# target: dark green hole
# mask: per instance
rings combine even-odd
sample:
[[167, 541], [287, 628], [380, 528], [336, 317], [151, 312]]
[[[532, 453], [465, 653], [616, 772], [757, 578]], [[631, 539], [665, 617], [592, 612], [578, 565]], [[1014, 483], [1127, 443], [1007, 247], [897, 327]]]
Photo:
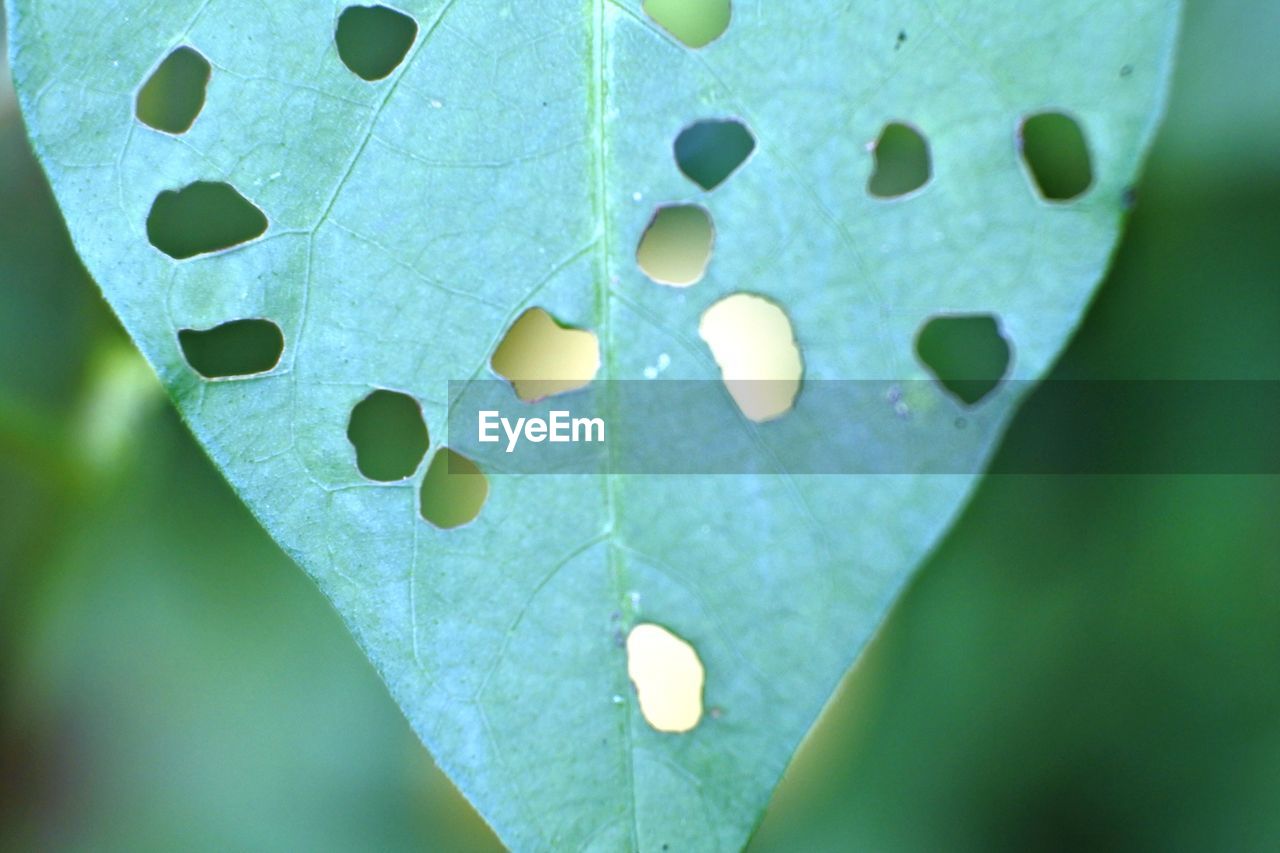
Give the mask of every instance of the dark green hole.
[[1079, 124], [1073, 118], [1058, 112], [1047, 112], [1030, 117], [1022, 125], [1020, 139], [1022, 155], [1037, 187], [1044, 198], [1053, 201], [1071, 201], [1083, 195], [1093, 183], [1093, 172], [1090, 155], [1084, 134]]
[[931, 160], [927, 142], [916, 129], [901, 123], [890, 123], [883, 131], [875, 146], [875, 168], [868, 185], [868, 193], [879, 198], [896, 198], [912, 192], [924, 186], [931, 177]]
[[644, 0], [643, 9], [655, 22], [689, 47], [698, 48], [706, 45], [724, 33], [729, 25], [731, 17], [731, 0]]
[[265, 214], [227, 183], [196, 182], [180, 190], [163, 192], [156, 199], [147, 220], [147, 231], [150, 242], [159, 250], [177, 260], [226, 249], [257, 238], [266, 231], [268, 224]]
[[211, 74], [211, 67], [207, 60], [192, 48], [183, 46], [175, 50], [166, 58], [142, 87], [136, 99], [136, 116], [143, 123], [155, 129], [172, 134], [181, 134], [189, 130], [204, 106], [207, 87]]
[[712, 190], [721, 184], [740, 167], [755, 149], [755, 139], [745, 125], [738, 120], [701, 120], [682, 131], [675, 143], [675, 156], [679, 167], [684, 174], [705, 190]]
[[420, 509], [424, 519], [438, 528], [451, 529], [467, 524], [477, 517], [488, 495], [487, 479], [472, 461], [444, 447], [433, 458], [422, 483]]
[[966, 405], [974, 405], [993, 391], [1006, 374], [1011, 358], [1011, 347], [1002, 335], [996, 318], [990, 315], [966, 315], [934, 318], [927, 323], [916, 338], [917, 355], [947, 390]]
[[384, 6], [351, 6], [343, 11], [337, 24], [336, 39], [339, 56], [349, 69], [365, 80], [374, 81], [387, 77], [401, 64], [416, 38], [418, 27], [413, 18]]
[[226, 323], [207, 330], [184, 329], [179, 332], [179, 343], [189, 365], [200, 375], [211, 379], [254, 375], [270, 371], [278, 364], [284, 348], [283, 334], [275, 323], [261, 319], [244, 319]]
[[356, 451], [358, 467], [362, 474], [372, 480], [387, 482], [402, 480], [413, 475], [424, 457], [429, 445], [428, 433], [418, 401], [405, 394], [387, 390], [377, 390], [367, 396], [353, 408], [348, 425], [348, 437]]

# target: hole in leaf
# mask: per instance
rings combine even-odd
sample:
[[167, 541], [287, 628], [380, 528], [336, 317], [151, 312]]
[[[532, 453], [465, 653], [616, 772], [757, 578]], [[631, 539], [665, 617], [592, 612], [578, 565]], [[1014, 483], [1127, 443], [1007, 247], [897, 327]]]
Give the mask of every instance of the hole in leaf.
[[187, 363], [198, 373], [208, 379], [250, 376], [269, 372], [278, 364], [284, 349], [284, 337], [278, 326], [269, 320], [259, 319], [245, 319], [228, 322], [206, 330], [182, 329], [178, 334], [180, 345]]
[[684, 129], [677, 138], [674, 147], [677, 164], [683, 173], [705, 190], [711, 191], [729, 178], [755, 150], [756, 142], [749, 129], [740, 120], [701, 120]]
[[712, 42], [727, 30], [731, 17], [731, 0], [644, 0], [643, 9], [656, 23], [686, 45], [693, 48], [700, 48]]
[[928, 182], [931, 176], [931, 158], [927, 142], [919, 131], [903, 123], [892, 123], [886, 126], [874, 147], [875, 168], [868, 184], [868, 193], [878, 198], [897, 198], [918, 190]]
[[702, 716], [705, 672], [702, 662], [692, 646], [663, 627], [646, 623], [633, 628], [627, 637], [628, 674], [636, 689], [641, 713], [650, 726], [660, 732], [681, 733], [693, 730]]
[[1043, 198], [1052, 201], [1071, 201], [1083, 195], [1093, 183], [1093, 173], [1090, 154], [1082, 129], [1076, 120], [1060, 112], [1047, 112], [1030, 117], [1023, 122], [1019, 135], [1019, 146], [1030, 175]]
[[779, 306], [759, 296], [741, 293], [729, 296], [710, 307], [701, 318], [699, 333], [710, 348], [721, 370], [726, 387], [744, 415], [753, 421], [762, 422], [778, 418], [791, 409], [799, 391], [803, 368], [802, 358], [788, 317]]
[[189, 130], [203, 108], [212, 68], [207, 60], [193, 48], [185, 46], [176, 49], [163, 61], [139, 91], [135, 105], [136, 116], [143, 123], [155, 129], [172, 134], [182, 134]]
[[266, 231], [268, 222], [263, 212], [227, 183], [196, 182], [180, 190], [162, 192], [156, 199], [147, 218], [147, 231], [150, 242], [159, 250], [177, 260], [227, 249], [255, 239]]
[[637, 250], [637, 262], [648, 277], [657, 283], [678, 287], [686, 287], [697, 283], [703, 278], [711, 258], [715, 237], [714, 226], [709, 212], [697, 205], [678, 205], [659, 208], [642, 237]]
[[917, 354], [947, 391], [966, 405], [971, 406], [982, 400], [994, 390], [1007, 373], [1011, 357], [1011, 348], [1001, 332], [997, 319], [991, 314], [934, 317], [921, 330], [916, 341]]
[[405, 14], [383, 6], [350, 6], [339, 17], [336, 33], [336, 40], [339, 56], [350, 70], [367, 81], [380, 80], [388, 76], [402, 63], [417, 35], [418, 27], [414, 19]]
[[419, 404], [413, 397], [399, 392], [379, 389], [369, 394], [353, 408], [348, 425], [348, 437], [356, 451], [357, 465], [361, 473], [369, 479], [384, 482], [398, 481], [412, 476], [425, 456], [429, 443], [428, 433]]
[[420, 496], [420, 511], [425, 520], [441, 529], [452, 529], [469, 523], [477, 517], [488, 495], [488, 480], [472, 461], [448, 448], [442, 448], [432, 459], [422, 484]]
[[564, 327], [542, 308], [531, 308], [522, 314], [507, 332], [491, 360], [492, 369], [511, 383], [518, 397], [526, 403], [585, 387], [594, 378], [601, 366], [597, 335], [589, 331]]

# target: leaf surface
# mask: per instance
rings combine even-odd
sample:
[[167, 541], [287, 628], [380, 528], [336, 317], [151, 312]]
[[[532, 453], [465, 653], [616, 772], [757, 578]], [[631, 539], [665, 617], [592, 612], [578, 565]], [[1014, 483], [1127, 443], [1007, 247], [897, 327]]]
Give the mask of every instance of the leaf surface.
[[[367, 80], [344, 66], [334, 36], [344, 5], [285, 0], [9, 1], [15, 79], [28, 128], [83, 259], [203, 445], [265, 527], [333, 601], [435, 758], [513, 849], [736, 849], [746, 842], [793, 751], [903, 586], [961, 507], [976, 474], [802, 475], [658, 476], [616, 471], [595, 476], [489, 475], [489, 496], [475, 522], [445, 530], [422, 520], [420, 484], [448, 437], [449, 382], [492, 377], [490, 361], [505, 331], [531, 307], [598, 335], [602, 379], [721, 377], [697, 330], [706, 308], [735, 293], [759, 294], [786, 311], [810, 381], [927, 379], [914, 342], [929, 319], [948, 314], [994, 315], [1013, 352], [1011, 379], [1039, 379], [1064, 344], [1102, 276], [1163, 105], [1180, 9], [1176, 0], [1130, 0], [1121, 4], [989, 2], [734, 3], [727, 32], [695, 50], [652, 21], [637, 0], [401, 0], [395, 7], [418, 27], [406, 55], [386, 78]], [[647, 621], [665, 626], [693, 647], [705, 669], [704, 715], [692, 732], [662, 733], [647, 725], [628, 677], [626, 633]], [[226, 183], [266, 216], [266, 232], [242, 245], [178, 260], [151, 245], [148, 222], [156, 199], [199, 183]], [[363, 477], [347, 430], [353, 409], [378, 388], [410, 394], [422, 405], [431, 448], [410, 479], [386, 483]], [[656, 285], [637, 267], [636, 248], [659, 206], [698, 204], [715, 220], [714, 254], [702, 280], [684, 289]], [[1019, 151], [1020, 123], [1045, 111], [1075, 117], [1089, 146], [1093, 184], [1070, 202], [1045, 201]], [[276, 323], [285, 345], [275, 366], [244, 378], [208, 380], [186, 362], [178, 334], [252, 319]], [[136, 120], [135, 98], [165, 57], [186, 44], [210, 63], [204, 104], [188, 131], [165, 133]], [[755, 137], [748, 159], [706, 192], [678, 168], [672, 146], [688, 126], [735, 118]], [[891, 199], [869, 194], [881, 134], [901, 123], [928, 143], [927, 184]], [[1004, 386], [987, 400], [971, 428], [921, 440], [979, 460], [991, 451], [1024, 386]], [[950, 421], [956, 402], [931, 386], [889, 403], [921, 424]], [[806, 418], [804, 390], [787, 418]]]

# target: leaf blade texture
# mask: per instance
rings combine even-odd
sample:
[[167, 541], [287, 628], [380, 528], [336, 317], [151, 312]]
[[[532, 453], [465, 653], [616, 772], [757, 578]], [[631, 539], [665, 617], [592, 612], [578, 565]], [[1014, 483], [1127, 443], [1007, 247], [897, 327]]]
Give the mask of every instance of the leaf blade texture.
[[[1042, 377], [1076, 325], [1104, 271], [1163, 107], [1179, 16], [1175, 0], [1134, 0], [1116, 5], [934, 2], [781, 3], [734, 1], [727, 31], [705, 46], [691, 49], [650, 18], [638, 0], [526, 3], [491, 0], [403, 0], [395, 6], [418, 26], [404, 60], [383, 80], [363, 80], [342, 63], [333, 35], [344, 6], [288, 0], [134, 0], [90, 6], [73, 0], [9, 0], [15, 79], [30, 134], [84, 261], [204, 447], [262, 523], [334, 603], [434, 757], [513, 849], [737, 849], [747, 841], [793, 752], [901, 589], [961, 508], [977, 475], [787, 476], [493, 476], [476, 520], [445, 530], [420, 517], [420, 486], [433, 454], [444, 452], [450, 380], [492, 378], [490, 359], [504, 332], [531, 307], [599, 336], [599, 379], [639, 379], [657, 362], [666, 378], [719, 379], [721, 370], [697, 335], [701, 313], [732, 293], [760, 294], [786, 311], [809, 379], [928, 379], [912, 345], [921, 326], [940, 314], [993, 313], [1013, 348], [1012, 378]], [[694, 648], [706, 672], [703, 716], [691, 732], [668, 734], [646, 725], [628, 677], [625, 634], [641, 621], [664, 625]], [[267, 232], [228, 249], [176, 260], [148, 242], [147, 218], [157, 197], [202, 182], [226, 182], [265, 215]], [[407, 482], [373, 483], [362, 477], [346, 432], [353, 406], [379, 388], [414, 396], [432, 437], [428, 459]], [[1046, 109], [1074, 116], [1087, 136], [1094, 173], [1089, 191], [1065, 205], [1042, 199], [1020, 149], [1019, 122]], [[659, 207], [698, 204], [715, 220], [714, 251], [703, 278], [684, 290], [654, 284], [636, 264], [636, 248]], [[272, 371], [231, 381], [207, 381], [185, 363], [177, 334], [260, 317], [281, 328], [285, 351]], [[158, 133], [135, 119], [135, 96], [160, 61], [188, 45], [212, 66], [202, 110], [183, 134]], [[756, 146], [723, 183], [706, 193], [675, 165], [673, 142], [693, 123], [733, 119], [748, 128]], [[891, 124], [906, 123], [928, 142], [928, 183], [899, 198], [870, 196], [875, 140]], [[990, 453], [1018, 399], [995, 394], [983, 429], [965, 431], [960, 452]], [[952, 404], [942, 395], [890, 402], [912, 413]]]

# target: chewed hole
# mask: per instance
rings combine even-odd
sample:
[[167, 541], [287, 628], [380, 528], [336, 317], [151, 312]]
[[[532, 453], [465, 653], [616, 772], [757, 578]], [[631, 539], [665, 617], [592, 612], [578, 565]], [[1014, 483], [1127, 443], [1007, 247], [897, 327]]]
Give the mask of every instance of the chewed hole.
[[356, 451], [357, 465], [363, 475], [372, 480], [384, 482], [398, 481], [412, 476], [422, 462], [429, 445], [428, 431], [418, 402], [412, 397], [403, 393], [380, 389], [369, 394], [353, 408], [348, 425], [348, 438]]
[[339, 56], [350, 70], [367, 81], [380, 80], [390, 75], [403, 61], [417, 36], [418, 27], [413, 18], [401, 12], [382, 6], [350, 6], [340, 15], [336, 31], [336, 40]]
[[873, 149], [875, 167], [868, 184], [868, 193], [878, 198], [897, 198], [913, 192], [923, 187], [929, 180], [932, 173], [931, 158], [928, 143], [920, 132], [911, 126], [901, 123], [890, 123], [882, 132]]
[[745, 416], [757, 423], [777, 419], [791, 409], [799, 391], [803, 372], [803, 362], [789, 318], [779, 306], [759, 296], [739, 292], [717, 302], [703, 314], [698, 333], [708, 345], [721, 369], [727, 390]]
[[936, 317], [929, 321], [918, 334], [916, 344], [917, 354], [947, 391], [966, 405], [971, 406], [982, 400], [994, 390], [1007, 373], [1011, 358], [1011, 347], [1001, 332], [997, 318], [989, 314]]
[[253, 240], [265, 233], [269, 224], [263, 212], [227, 183], [197, 182], [179, 190], [162, 192], [156, 199], [147, 218], [147, 234], [152, 245], [169, 256], [180, 260], [203, 254], [224, 250]]
[[1022, 123], [1019, 134], [1019, 147], [1024, 161], [1037, 189], [1046, 200], [1061, 202], [1070, 201], [1083, 195], [1093, 183], [1093, 170], [1088, 146], [1082, 129], [1076, 120], [1060, 112], [1046, 112], [1029, 117]]
[[487, 479], [474, 462], [448, 448], [443, 448], [433, 457], [423, 481], [420, 494], [420, 511], [425, 520], [441, 529], [452, 529], [470, 523], [478, 516], [488, 495]]
[[135, 104], [135, 113], [138, 120], [157, 130], [172, 134], [182, 134], [189, 130], [204, 106], [211, 68], [207, 60], [193, 48], [184, 46], [173, 51], [159, 66], [139, 91]]
[[584, 387], [596, 376], [600, 366], [600, 354], [597, 336], [589, 331], [563, 327], [545, 311], [539, 308], [531, 308], [521, 315], [508, 331], [493, 355], [491, 365], [494, 371], [509, 381], [520, 399], [531, 402]]
[[722, 35], [728, 28], [731, 17], [731, 0], [644, 0], [643, 9], [656, 23], [686, 45], [693, 48], [703, 47]]
[[184, 329], [179, 331], [178, 339], [186, 361], [198, 374], [210, 379], [251, 376], [272, 371], [279, 362], [284, 348], [284, 337], [279, 327], [271, 321], [262, 319], [245, 319], [228, 322], [206, 330]]
[[637, 250], [637, 262], [646, 275], [656, 283], [678, 287], [686, 287], [697, 283], [704, 277], [711, 258], [715, 239], [714, 225], [708, 211], [697, 205], [678, 205], [659, 208], [643, 235]]
[[702, 717], [705, 670], [697, 653], [690, 644], [661, 626], [646, 623], [635, 626], [627, 637], [628, 674], [636, 689], [641, 712], [647, 723], [659, 732], [684, 733], [694, 729]]
[[755, 150], [756, 144], [754, 136], [742, 122], [733, 119], [700, 121], [684, 129], [677, 138], [674, 147], [677, 164], [683, 173], [706, 191], [713, 190], [731, 176]]

